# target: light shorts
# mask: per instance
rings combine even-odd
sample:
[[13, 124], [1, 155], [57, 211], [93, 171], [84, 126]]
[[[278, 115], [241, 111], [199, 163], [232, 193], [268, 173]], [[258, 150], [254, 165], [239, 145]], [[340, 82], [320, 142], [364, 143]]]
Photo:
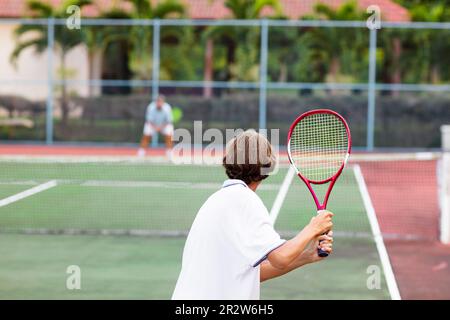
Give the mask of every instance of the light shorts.
[[[174, 131], [174, 128], [172, 124], [168, 124], [159, 132], [163, 135], [168, 136], [172, 136]], [[144, 126], [143, 134], [146, 136], [152, 136], [155, 134], [155, 130], [153, 128], [150, 124], [146, 123]]]

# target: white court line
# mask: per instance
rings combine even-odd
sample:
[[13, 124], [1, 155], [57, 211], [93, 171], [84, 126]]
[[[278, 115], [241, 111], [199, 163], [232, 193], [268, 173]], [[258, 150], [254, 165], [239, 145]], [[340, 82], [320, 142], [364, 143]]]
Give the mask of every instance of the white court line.
[[[135, 188], [140, 187], [178, 189], [198, 189], [217, 190], [221, 188], [222, 182], [215, 183], [201, 182], [188, 182], [166, 181], [131, 181], [109, 180], [87, 180], [80, 182], [80, 186], [85, 187], [126, 187]], [[279, 190], [279, 186], [275, 184], [263, 184], [257, 189], [262, 190]], [[62, 180], [58, 180], [63, 184], [68, 181]]]
[[[195, 189], [205, 189], [216, 190], [220, 189], [222, 183], [220, 182], [215, 183], [201, 182], [159, 181], [135, 181], [113, 180], [93, 180], [61, 179], [57, 179], [55, 180], [58, 185], [78, 185], [82, 187], [127, 187], [132, 188], [143, 187], [184, 189], [188, 188]], [[33, 180], [0, 180], [0, 185], [36, 185], [40, 183]], [[279, 184], [263, 184], [257, 189], [262, 190], [279, 190]]]
[[167, 188], [179, 188], [183, 189], [187, 188], [200, 189], [219, 189], [221, 185], [220, 183], [196, 183], [182, 182], [178, 182], [150, 181], [127, 181], [105, 180], [86, 180], [88, 181], [81, 182], [79, 186], [88, 187], [130, 187], [134, 188], [141, 187]]
[[58, 184], [55, 180], [52, 180], [42, 184], [11, 196], [0, 200], [0, 207], [2, 207], [25, 198], [54, 187]]
[[33, 180], [0, 180], [0, 185], [27, 185], [31, 186], [38, 185], [39, 183]]
[[389, 292], [392, 300], [401, 300], [401, 298], [394, 274], [392, 268], [389, 258], [382, 236], [374, 208], [363, 176], [359, 165], [354, 165], [354, 173], [364, 204], [374, 238], [383, 268]]
[[274, 202], [270, 212], [270, 217], [272, 224], [273, 225], [274, 225], [278, 216], [279, 212], [281, 208], [288, 191], [292, 181], [295, 174], [295, 169], [291, 166], [290, 166], [281, 186]]

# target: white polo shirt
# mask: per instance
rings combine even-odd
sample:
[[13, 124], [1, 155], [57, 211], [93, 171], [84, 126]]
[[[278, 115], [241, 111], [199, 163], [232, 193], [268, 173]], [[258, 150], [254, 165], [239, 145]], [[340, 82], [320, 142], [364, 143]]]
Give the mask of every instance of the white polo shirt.
[[161, 109], [158, 109], [155, 102], [151, 102], [147, 107], [146, 114], [146, 121], [158, 126], [165, 124], [170, 124], [173, 122], [172, 115], [172, 109], [170, 105], [168, 103], [164, 103]]
[[243, 181], [230, 179], [224, 182], [222, 189], [211, 195], [199, 210], [191, 228], [184, 248], [181, 271], [172, 298], [173, 299], [260, 299], [260, 264], [270, 252], [285, 242], [273, 228], [266, 208], [257, 194], [247, 187]]

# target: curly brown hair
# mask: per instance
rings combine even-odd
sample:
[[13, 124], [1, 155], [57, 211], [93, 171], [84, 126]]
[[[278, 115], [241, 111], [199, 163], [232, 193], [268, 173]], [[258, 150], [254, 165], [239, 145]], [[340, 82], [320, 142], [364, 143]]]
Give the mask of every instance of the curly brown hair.
[[270, 142], [262, 135], [253, 130], [248, 130], [233, 138], [227, 145], [226, 152], [222, 162], [227, 175], [231, 179], [238, 179], [244, 181], [247, 185], [253, 182], [258, 182], [266, 179], [273, 170], [276, 163], [276, 158], [273, 152]]

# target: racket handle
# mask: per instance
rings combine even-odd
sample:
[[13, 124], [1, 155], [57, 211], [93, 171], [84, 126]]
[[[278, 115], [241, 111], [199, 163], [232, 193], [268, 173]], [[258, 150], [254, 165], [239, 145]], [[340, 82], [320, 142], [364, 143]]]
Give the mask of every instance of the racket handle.
[[318, 253], [319, 257], [327, 257], [329, 254], [327, 252], [322, 250], [323, 249], [318, 249]]
[[[321, 249], [318, 249], [318, 253], [319, 257], [327, 257], [329, 254], [325, 251]], [[324, 207], [320, 208], [318, 206], [318, 210], [317, 212], [318, 214], [326, 209]], [[324, 233], [325, 236], [328, 233]], [[320, 242], [319, 243], [320, 245]]]
[[[325, 251], [321, 249], [318, 249], [318, 253], [319, 257], [327, 257], [329, 254]], [[319, 241], [319, 245], [320, 243], [322, 241]], [[327, 233], [324, 233], [325, 236]]]

